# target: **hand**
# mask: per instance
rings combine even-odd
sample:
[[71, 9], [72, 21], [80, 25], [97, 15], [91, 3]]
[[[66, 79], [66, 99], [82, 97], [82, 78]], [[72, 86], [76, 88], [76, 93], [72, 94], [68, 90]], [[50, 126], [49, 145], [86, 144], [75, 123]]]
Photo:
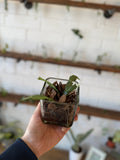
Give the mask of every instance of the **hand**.
[[[43, 154], [55, 146], [63, 137], [67, 132], [70, 129], [68, 128], [62, 127], [54, 125], [48, 125], [43, 123], [40, 116], [41, 108], [40, 110], [40, 105], [39, 103], [34, 113], [33, 114], [28, 126], [25, 133], [21, 139], [24, 141], [38, 158]], [[77, 119], [77, 113], [75, 119], [76, 121]], [[77, 111], [78, 114], [79, 110], [79, 108]]]

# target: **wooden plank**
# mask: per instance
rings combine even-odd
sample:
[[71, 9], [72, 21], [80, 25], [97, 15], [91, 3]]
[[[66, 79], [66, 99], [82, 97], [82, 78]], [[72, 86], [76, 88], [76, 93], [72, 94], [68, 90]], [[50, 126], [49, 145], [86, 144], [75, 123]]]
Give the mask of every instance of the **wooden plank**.
[[[107, 109], [104, 109], [100, 108], [91, 106], [80, 104], [79, 107], [80, 105], [80, 110], [79, 114], [89, 115], [90, 116], [94, 116], [102, 118], [117, 120], [120, 120], [120, 111], [111, 110]], [[1, 95], [1, 92], [0, 95], [0, 101], [8, 101], [16, 104], [21, 102], [19, 102], [19, 101], [22, 97], [26, 97], [28, 95], [20, 95], [9, 93], [5, 96]], [[28, 105], [32, 105], [36, 106], [38, 102], [37, 100], [34, 104], [30, 102], [22, 102], [24, 104]]]
[[104, 118], [118, 120], [120, 120], [120, 111], [110, 110], [96, 107], [88, 106], [89, 105], [84, 105], [80, 104], [80, 114], [85, 114], [89, 116], [94, 116]]
[[1, 142], [0, 144], [0, 154], [5, 151], [5, 148], [2, 144]]
[[114, 5], [105, 4], [95, 3], [82, 2], [73, 0], [74, 1], [70, 0], [30, 0], [28, 1], [35, 2], [43, 3], [50, 4], [65, 5], [69, 6], [78, 7], [85, 8], [96, 9], [107, 10], [111, 9], [115, 9], [116, 12], [120, 12], [120, 6]]
[[41, 156], [39, 160], [68, 160], [69, 159], [68, 152], [68, 151], [56, 149], [53, 149], [49, 151], [48, 152]]
[[0, 50], [0, 56], [2, 57], [13, 58], [18, 60], [18, 61], [22, 60], [27, 61], [31, 61], [43, 63], [48, 63], [52, 64], [61, 65], [75, 67], [83, 68], [88, 69], [99, 71], [105, 71], [109, 72], [120, 73], [120, 67], [109, 65], [98, 65], [94, 63], [80, 62], [82, 61], [75, 62], [68, 60], [64, 59], [48, 58], [44, 58], [40, 56], [38, 56], [22, 53], [24, 54], [20, 53], [10, 52], [2, 53]]

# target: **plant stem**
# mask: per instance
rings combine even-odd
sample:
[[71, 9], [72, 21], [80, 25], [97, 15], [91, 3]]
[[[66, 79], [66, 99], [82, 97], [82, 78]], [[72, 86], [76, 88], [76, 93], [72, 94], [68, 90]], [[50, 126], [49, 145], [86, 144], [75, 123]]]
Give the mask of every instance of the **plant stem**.
[[75, 143], [77, 143], [77, 141], [71, 129], [69, 131]]

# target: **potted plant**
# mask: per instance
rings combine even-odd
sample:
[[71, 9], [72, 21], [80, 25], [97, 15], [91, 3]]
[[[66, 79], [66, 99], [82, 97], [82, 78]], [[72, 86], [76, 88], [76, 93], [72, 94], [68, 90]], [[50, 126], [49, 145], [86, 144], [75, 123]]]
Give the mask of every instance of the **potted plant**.
[[114, 149], [116, 147], [116, 143], [120, 144], [120, 130], [116, 130], [113, 136], [114, 137], [109, 137], [107, 142], [106, 145], [110, 148]]
[[41, 118], [43, 122], [49, 124], [53, 124], [62, 126], [66, 127], [70, 127], [73, 123], [78, 105], [79, 99], [79, 83], [76, 81], [80, 79], [77, 76], [73, 75], [71, 76], [70, 76], [68, 80], [64, 79], [56, 78], [47, 78], [46, 80], [40, 77], [37, 79], [45, 82], [44, 84], [41, 92], [40, 95], [35, 95], [28, 97], [22, 98], [22, 101], [27, 100], [40, 100], [41, 108]]
[[82, 158], [83, 154], [83, 153], [82, 149], [81, 144], [93, 131], [93, 129], [91, 129], [85, 133], [83, 134], [78, 134], [76, 137], [74, 134], [71, 128], [69, 131], [69, 132], [74, 142], [74, 143], [71, 148], [69, 152], [69, 160], [80, 160]]
[[5, 125], [1, 124], [0, 127], [0, 143], [2, 143], [5, 148], [7, 148], [18, 138], [22, 136], [23, 132], [21, 128], [17, 127], [17, 122], [12, 122], [10, 123], [9, 123]]
[[110, 149], [114, 149], [116, 146], [114, 140], [113, 142], [113, 137], [108, 137], [108, 139], [106, 143], [107, 147], [112, 148]]

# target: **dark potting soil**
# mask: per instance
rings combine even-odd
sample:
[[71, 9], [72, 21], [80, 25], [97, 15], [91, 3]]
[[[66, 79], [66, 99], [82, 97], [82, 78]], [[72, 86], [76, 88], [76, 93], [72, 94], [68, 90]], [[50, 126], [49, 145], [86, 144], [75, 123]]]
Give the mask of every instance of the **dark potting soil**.
[[52, 98], [55, 101], [49, 101], [45, 100], [43, 104], [43, 108], [42, 119], [44, 123], [57, 124], [62, 126], [69, 127], [71, 126], [75, 115], [75, 113], [74, 111], [76, 106], [75, 103], [76, 99], [76, 95], [75, 91], [73, 91], [66, 96], [67, 95], [63, 95], [63, 93], [65, 89], [65, 84], [63, 84], [60, 82], [58, 83], [57, 81], [52, 84], [57, 88], [58, 92], [51, 87], [49, 86], [47, 87], [45, 92], [45, 96]]

